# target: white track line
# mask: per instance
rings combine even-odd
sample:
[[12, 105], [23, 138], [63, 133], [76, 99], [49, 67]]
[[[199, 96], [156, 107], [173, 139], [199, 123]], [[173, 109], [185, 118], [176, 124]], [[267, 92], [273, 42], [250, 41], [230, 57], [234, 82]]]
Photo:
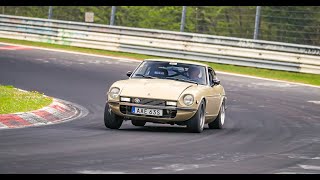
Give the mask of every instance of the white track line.
[[316, 104], [320, 104], [320, 101], [308, 101], [308, 102]]
[[301, 168], [309, 170], [315, 170], [320, 171], [320, 166], [306, 165], [299, 165]]
[[12, 45], [25, 47], [30, 48], [42, 50], [52, 51], [59, 52], [74, 54], [83, 55], [98, 57], [100, 57], [104, 58], [120, 60], [128, 62], [128, 61], [132, 61], [141, 62], [141, 60], [132, 59], [128, 58], [124, 58], [112, 56], [108, 56], [102, 55], [92, 54], [79, 52], [64, 50], [53, 49], [45, 48], [34, 46], [30, 46], [17, 44], [7, 43], [0, 42], [0, 45]]
[[220, 71], [215, 71], [218, 73], [229, 75], [242, 77], [249, 78], [257, 79], [262, 80], [272, 81], [276, 82], [287, 83], [298, 85], [312, 87], [316, 88], [320, 88], [320, 86], [318, 86], [306, 84], [293, 82], [281, 80], [277, 80], [265, 78], [258, 77], [246, 75], [239, 74], [233, 73], [224, 72]]
[[78, 171], [78, 173], [85, 174], [126, 174], [125, 172], [115, 171], [110, 171], [96, 170], [81, 170], [83, 171]]
[[[0, 44], [9, 45], [19, 46], [31, 48], [36, 49], [52, 51], [59, 52], [75, 54], [91, 56], [104, 58], [113, 59], [124, 61], [130, 61], [141, 62], [141, 60], [132, 59], [128, 58], [123, 58], [111, 56], [101, 55], [90, 54], [86, 53], [71, 51], [61, 50], [45, 48], [33, 46], [21, 45], [17, 44], [7, 43], [0, 42]], [[250, 78], [262, 80], [272, 81], [277, 82], [288, 83], [293, 84], [310, 87], [316, 88], [320, 88], [320, 86], [311, 85], [307, 84], [291, 82], [290, 81], [278, 80], [271, 79], [258, 77], [246, 75], [239, 74], [226, 72], [218, 71], [216, 71], [216, 72], [229, 75], [241, 77]]]

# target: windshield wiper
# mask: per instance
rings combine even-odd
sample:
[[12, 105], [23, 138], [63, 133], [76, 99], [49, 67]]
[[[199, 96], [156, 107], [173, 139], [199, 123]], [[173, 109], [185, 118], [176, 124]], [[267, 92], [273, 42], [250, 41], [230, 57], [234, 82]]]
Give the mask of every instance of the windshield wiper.
[[176, 80], [181, 81], [192, 83], [194, 83], [198, 85], [200, 84], [197, 82], [185, 79], [181, 79], [172, 77], [166, 77], [166, 79]]
[[135, 74], [135, 76], [140, 76], [146, 78], [155, 79], [156, 77], [151, 76], [147, 75], [139, 74]]

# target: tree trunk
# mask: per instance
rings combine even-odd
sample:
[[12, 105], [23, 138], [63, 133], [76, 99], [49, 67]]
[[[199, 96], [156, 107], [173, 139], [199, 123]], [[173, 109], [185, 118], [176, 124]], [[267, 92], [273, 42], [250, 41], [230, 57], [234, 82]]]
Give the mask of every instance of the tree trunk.
[[[240, 36], [243, 36], [242, 21], [242, 12], [240, 7], [238, 7], [239, 13], [239, 28], [240, 32], [238, 32], [242, 35]], [[245, 34], [245, 38], [247, 38], [247, 34]]]
[[196, 33], [198, 33], [198, 7], [195, 8], [196, 14], [196, 18], [195, 23], [196, 29]]
[[225, 15], [227, 23], [227, 27], [230, 34], [228, 35], [232, 37], [233, 36], [233, 32], [231, 27], [230, 29], [230, 18], [228, 14], [228, 12], [226, 9], [225, 14]]

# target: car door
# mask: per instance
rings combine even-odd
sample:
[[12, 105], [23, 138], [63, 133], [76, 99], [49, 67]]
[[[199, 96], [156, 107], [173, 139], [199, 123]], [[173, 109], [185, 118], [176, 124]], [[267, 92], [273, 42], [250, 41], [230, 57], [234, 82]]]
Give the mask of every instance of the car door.
[[212, 68], [208, 68], [209, 84], [207, 92], [208, 92], [206, 98], [207, 101], [206, 106], [207, 118], [209, 119], [218, 115], [220, 108], [220, 104], [222, 99], [221, 88], [222, 88], [220, 84], [218, 84], [214, 83], [214, 80], [218, 80], [214, 71]]

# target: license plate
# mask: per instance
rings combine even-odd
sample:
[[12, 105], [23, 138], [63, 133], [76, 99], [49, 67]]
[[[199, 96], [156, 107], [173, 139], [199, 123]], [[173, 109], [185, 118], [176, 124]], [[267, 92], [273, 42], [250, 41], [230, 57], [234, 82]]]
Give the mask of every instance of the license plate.
[[152, 109], [144, 108], [136, 107], [132, 107], [131, 113], [132, 112], [134, 114], [150, 115], [155, 116], [163, 116], [163, 110], [159, 109]]

